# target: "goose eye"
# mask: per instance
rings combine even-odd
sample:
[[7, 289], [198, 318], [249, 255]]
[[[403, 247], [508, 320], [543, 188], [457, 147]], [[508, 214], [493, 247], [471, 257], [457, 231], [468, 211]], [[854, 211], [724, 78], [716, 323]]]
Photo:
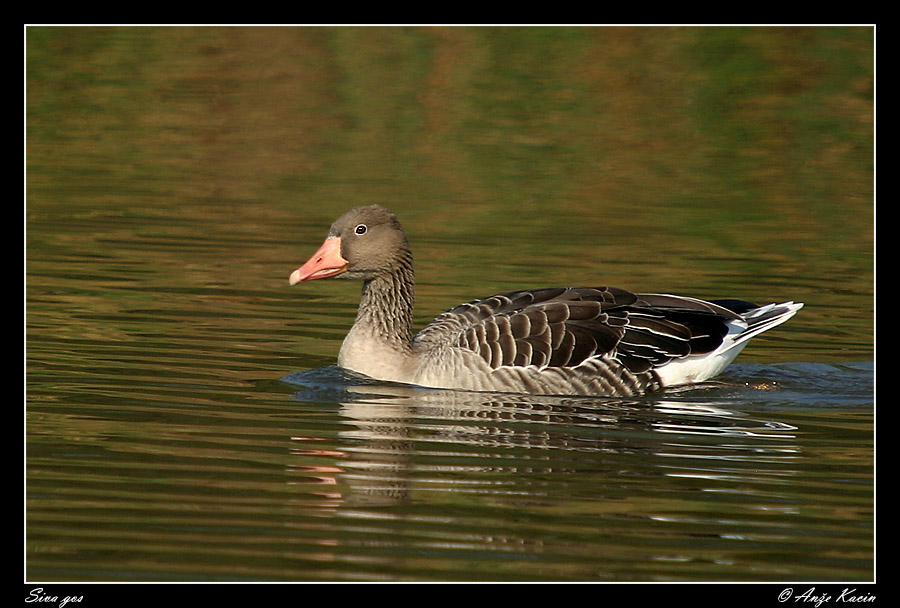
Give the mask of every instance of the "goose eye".
[[364, 235], [367, 231], [367, 226], [364, 224], [360, 224], [356, 226], [354, 232], [358, 235]]

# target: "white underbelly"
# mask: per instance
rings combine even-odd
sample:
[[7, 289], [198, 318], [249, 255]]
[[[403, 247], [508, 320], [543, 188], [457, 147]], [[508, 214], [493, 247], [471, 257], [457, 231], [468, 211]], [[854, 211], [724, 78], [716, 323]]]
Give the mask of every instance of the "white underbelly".
[[378, 380], [408, 383], [412, 381], [410, 354], [399, 349], [391, 344], [376, 340], [358, 331], [350, 330], [343, 343], [338, 356], [338, 365], [346, 369], [363, 374]]

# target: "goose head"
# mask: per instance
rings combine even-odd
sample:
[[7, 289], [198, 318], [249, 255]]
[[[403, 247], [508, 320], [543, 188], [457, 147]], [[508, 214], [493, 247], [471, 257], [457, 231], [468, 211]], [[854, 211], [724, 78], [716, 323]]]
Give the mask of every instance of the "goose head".
[[289, 281], [291, 285], [306, 281], [336, 277], [345, 279], [372, 280], [380, 275], [394, 273], [410, 255], [407, 238], [396, 216], [387, 209], [378, 205], [353, 208], [334, 222], [325, 241], [309, 260], [290, 275]]

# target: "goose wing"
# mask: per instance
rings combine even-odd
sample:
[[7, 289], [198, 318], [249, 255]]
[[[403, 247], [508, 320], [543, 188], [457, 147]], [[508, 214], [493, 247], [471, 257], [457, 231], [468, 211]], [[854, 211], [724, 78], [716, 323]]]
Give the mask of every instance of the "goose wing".
[[728, 332], [728, 322], [742, 321], [734, 311], [714, 303], [668, 295], [638, 294], [611, 287], [555, 288], [505, 293], [462, 304], [442, 314], [416, 337], [417, 342], [443, 341], [479, 354], [494, 370], [502, 366], [574, 367], [593, 357], [601, 356], [616, 359], [634, 373], [640, 373], [665, 364], [676, 358], [715, 350]]

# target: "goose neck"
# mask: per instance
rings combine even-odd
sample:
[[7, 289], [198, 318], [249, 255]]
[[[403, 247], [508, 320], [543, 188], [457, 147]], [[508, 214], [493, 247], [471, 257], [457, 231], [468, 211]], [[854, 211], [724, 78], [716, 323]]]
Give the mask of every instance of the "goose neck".
[[414, 279], [411, 264], [404, 264], [393, 272], [379, 275], [364, 282], [356, 324], [365, 325], [376, 339], [404, 352], [411, 349], [412, 327], [414, 299]]

